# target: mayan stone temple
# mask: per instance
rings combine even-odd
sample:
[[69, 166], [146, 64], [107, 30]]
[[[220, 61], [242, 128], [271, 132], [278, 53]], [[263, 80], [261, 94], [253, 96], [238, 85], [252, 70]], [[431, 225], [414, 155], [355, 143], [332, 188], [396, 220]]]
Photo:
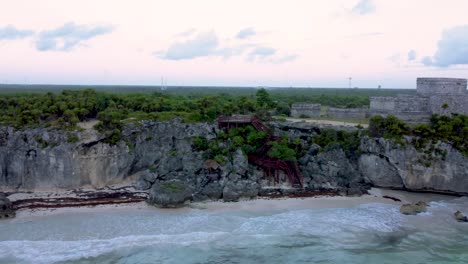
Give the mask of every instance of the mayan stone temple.
[[467, 79], [445, 78], [417, 78], [417, 95], [399, 95], [396, 97], [370, 97], [370, 113], [372, 116], [377, 115], [385, 116], [391, 114], [404, 121], [417, 123], [424, 122], [428, 122], [432, 114], [449, 115], [453, 113], [468, 114], [468, 100]]

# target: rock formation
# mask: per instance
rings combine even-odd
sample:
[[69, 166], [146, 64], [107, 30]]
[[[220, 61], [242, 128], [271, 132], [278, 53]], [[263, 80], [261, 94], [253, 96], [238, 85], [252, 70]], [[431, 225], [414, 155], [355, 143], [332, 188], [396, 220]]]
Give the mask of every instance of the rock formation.
[[464, 215], [459, 211], [458, 211], [454, 213], [455, 219], [459, 222], [468, 222], [468, 217]]
[[4, 193], [0, 193], [0, 219], [9, 218], [15, 217], [15, 212], [10, 201], [6, 196]]
[[468, 181], [466, 181], [466, 175], [468, 175], [468, 158], [464, 156], [450, 145], [445, 143], [439, 143], [434, 147], [435, 151], [428, 157], [426, 153], [418, 152], [410, 143], [410, 138], [403, 144], [398, 143], [393, 140], [388, 140], [381, 138], [374, 138], [364, 137], [361, 142], [361, 149], [362, 153], [358, 160], [359, 170], [366, 179], [375, 186], [416, 191], [427, 191], [452, 194], [464, 195], [468, 195]]
[[400, 207], [400, 212], [405, 215], [415, 215], [427, 211], [427, 205], [425, 202], [421, 201], [418, 202], [410, 204], [405, 204]]
[[[135, 124], [127, 124], [122, 132], [122, 140], [116, 145], [106, 144], [105, 135], [92, 129], [79, 132], [67, 132], [49, 128], [17, 130], [10, 127], [0, 127], [0, 191], [6, 192], [79, 189], [83, 187], [100, 188], [114, 184], [131, 185], [143, 192], [149, 193], [149, 202], [162, 207], [178, 207], [189, 201], [217, 200], [234, 201], [259, 195], [282, 194], [331, 193], [349, 195], [361, 195], [372, 186], [463, 195], [468, 195], [468, 159], [447, 143], [438, 143], [435, 147], [443, 156], [434, 152], [428, 165], [427, 153], [420, 153], [410, 144], [411, 138], [406, 138], [404, 144], [381, 138], [362, 138], [358, 152], [351, 154], [338, 147], [324, 148], [309, 142], [312, 136], [320, 134], [325, 127], [312, 124], [272, 123], [278, 133], [300, 141], [303, 148], [303, 155], [297, 160], [304, 179], [304, 190], [295, 189], [288, 185], [287, 177], [279, 172], [280, 183], [276, 183], [255, 166], [251, 165], [240, 149], [229, 155], [223, 164], [208, 159], [205, 152], [194, 148], [193, 141], [195, 137], [215, 138], [219, 131], [215, 124], [199, 123], [186, 124], [175, 120], [170, 122], [156, 122], [146, 121]], [[78, 137], [78, 142], [67, 142], [71, 133]], [[338, 127], [352, 132], [357, 128]]]

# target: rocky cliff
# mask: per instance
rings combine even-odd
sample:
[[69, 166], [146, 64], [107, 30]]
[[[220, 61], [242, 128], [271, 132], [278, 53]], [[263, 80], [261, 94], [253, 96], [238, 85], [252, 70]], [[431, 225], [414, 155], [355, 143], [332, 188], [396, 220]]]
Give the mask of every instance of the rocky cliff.
[[[20, 131], [7, 127], [0, 127], [0, 191], [7, 192], [75, 189], [85, 187], [100, 188], [114, 184], [127, 184], [149, 193], [149, 202], [165, 207], [178, 206], [188, 201], [209, 199], [231, 201], [272, 193], [317, 192], [330, 191], [341, 194], [360, 195], [371, 186], [395, 188], [422, 191], [443, 192], [464, 195], [468, 194], [468, 159], [448, 144], [440, 143], [433, 149], [419, 152], [409, 144], [401, 144], [385, 139], [362, 138], [359, 152], [351, 156], [340, 148], [324, 149], [310, 141], [311, 136], [320, 134], [323, 128], [310, 124], [272, 123], [278, 132], [300, 140], [305, 154], [297, 161], [304, 178], [305, 190], [290, 189], [286, 176], [280, 173], [280, 183], [275, 183], [254, 166], [248, 164], [246, 156], [239, 150], [229, 156], [224, 164], [207, 163], [206, 153], [193, 148], [193, 139], [197, 137], [214, 138], [219, 132], [214, 124], [201, 123], [187, 124], [175, 120], [171, 122], [153, 122], [147, 121], [136, 124], [128, 124], [122, 132], [122, 140], [116, 145], [108, 144], [104, 135], [92, 129], [76, 132], [59, 131], [54, 129], [28, 129]], [[346, 128], [351, 131], [356, 129]]]
[[[196, 154], [191, 152], [191, 140], [193, 136], [215, 137], [214, 126], [205, 123], [185, 124], [178, 122], [165, 123], [149, 122], [144, 122], [138, 125], [130, 124], [122, 131], [122, 140], [116, 145], [107, 144], [103, 134], [91, 129], [80, 132], [66, 132], [53, 129], [28, 129], [20, 131], [7, 127], [0, 127], [0, 191], [69, 189], [87, 186], [98, 188], [113, 184], [135, 180], [139, 173], [152, 167], [157, 167], [163, 171], [179, 172], [179, 168], [183, 163], [185, 167], [195, 167], [199, 165], [193, 160]], [[76, 136], [78, 141], [69, 143], [71, 136]]]
[[448, 144], [439, 142], [431, 148], [427, 148], [423, 151], [417, 151], [415, 147], [410, 144], [412, 138], [406, 138], [403, 144], [397, 143], [393, 140], [386, 140], [382, 138], [374, 138], [364, 137], [361, 142], [361, 146], [362, 154], [359, 158], [358, 163], [359, 170], [364, 178], [368, 179], [374, 186], [404, 189], [415, 191], [425, 191], [456, 194], [463, 195], [468, 195], [468, 158], [464, 156], [457, 150]]

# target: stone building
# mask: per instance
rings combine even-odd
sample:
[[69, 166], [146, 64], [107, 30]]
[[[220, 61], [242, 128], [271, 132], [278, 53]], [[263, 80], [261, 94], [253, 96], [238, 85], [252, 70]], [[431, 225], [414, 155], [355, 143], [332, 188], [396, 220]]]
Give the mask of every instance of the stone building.
[[291, 105], [291, 111], [290, 115], [293, 117], [299, 117], [303, 116], [314, 117], [319, 117], [321, 112], [321, 105], [319, 104], [312, 104], [300, 103], [296, 103]]
[[404, 121], [417, 123], [422, 122], [428, 122], [432, 114], [447, 115], [453, 113], [468, 114], [468, 100], [467, 79], [443, 78], [417, 78], [417, 95], [399, 95], [395, 97], [370, 97], [370, 116], [380, 115], [384, 116], [391, 114]]
[[369, 109], [365, 108], [337, 108], [329, 107], [327, 110], [327, 117], [341, 119], [364, 119], [369, 117]]

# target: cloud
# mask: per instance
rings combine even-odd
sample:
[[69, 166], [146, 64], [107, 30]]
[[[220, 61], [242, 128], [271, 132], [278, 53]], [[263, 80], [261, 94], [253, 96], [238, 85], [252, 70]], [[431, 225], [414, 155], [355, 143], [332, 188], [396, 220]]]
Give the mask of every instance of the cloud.
[[468, 25], [464, 25], [462, 26], [458, 26], [444, 31], [441, 39], [438, 43], [438, 47], [436, 53], [431, 57], [426, 57], [421, 61], [424, 65], [429, 66], [447, 67], [453, 65], [457, 65], [468, 64]]
[[254, 44], [244, 44], [246, 45], [241, 45], [229, 47], [226, 47], [218, 49], [215, 53], [215, 55], [223, 56], [224, 58], [228, 58], [234, 56], [240, 55], [242, 54], [248, 49], [255, 46]]
[[357, 15], [365, 15], [369, 14], [374, 13], [376, 9], [374, 4], [373, 1], [374, 0], [361, 0], [353, 7], [352, 12], [353, 13]]
[[427, 56], [425, 57], [420, 61], [426, 66], [430, 66], [433, 65], [433, 62], [431, 57]]
[[417, 55], [415, 50], [410, 50], [407, 55], [407, 57], [408, 61], [412, 61], [416, 60], [416, 57]]
[[33, 35], [34, 33], [33, 31], [29, 30], [22, 30], [18, 29], [11, 25], [8, 25], [0, 29], [0, 40], [12, 40], [25, 38]]
[[281, 57], [277, 59], [274, 59], [273, 62], [278, 64], [290, 62], [295, 61], [298, 57], [298, 55], [288, 55]]
[[[172, 60], [195, 59], [193, 58], [215, 55], [217, 51], [219, 43], [217, 35], [213, 32], [207, 32], [205, 33], [200, 33], [193, 38], [185, 41], [186, 42], [178, 42], [174, 43], [164, 52], [160, 52], [161, 58], [163, 59]], [[159, 55], [155, 53], [156, 56]]]
[[109, 26], [96, 26], [78, 25], [72, 22], [69, 22], [58, 28], [51, 30], [42, 31], [39, 36], [36, 42], [36, 49], [40, 51], [69, 51], [82, 43], [82, 42], [101, 35], [107, 34], [113, 31], [113, 27]]
[[236, 38], [241, 39], [246, 39], [257, 34], [254, 28], [251, 27], [243, 29], [237, 33]]
[[261, 47], [261, 46], [253, 49], [249, 54], [247, 60], [248, 58], [248, 61], [260, 60], [264, 60], [266, 58], [270, 56], [273, 56], [277, 51], [276, 49], [268, 47]]
[[222, 57], [225, 59], [236, 56], [245, 56], [247, 61], [257, 61], [275, 63], [284, 63], [293, 61], [299, 56], [295, 55], [276, 56], [277, 50], [270, 47], [260, 46], [254, 43], [247, 43], [230, 40], [221, 41], [213, 30], [208, 32], [202, 32], [186, 38], [184, 41], [178, 41], [171, 44], [166, 50], [154, 52], [153, 55], [158, 58], [166, 60], [173, 60], [177, 61], [194, 59], [204, 57]]

